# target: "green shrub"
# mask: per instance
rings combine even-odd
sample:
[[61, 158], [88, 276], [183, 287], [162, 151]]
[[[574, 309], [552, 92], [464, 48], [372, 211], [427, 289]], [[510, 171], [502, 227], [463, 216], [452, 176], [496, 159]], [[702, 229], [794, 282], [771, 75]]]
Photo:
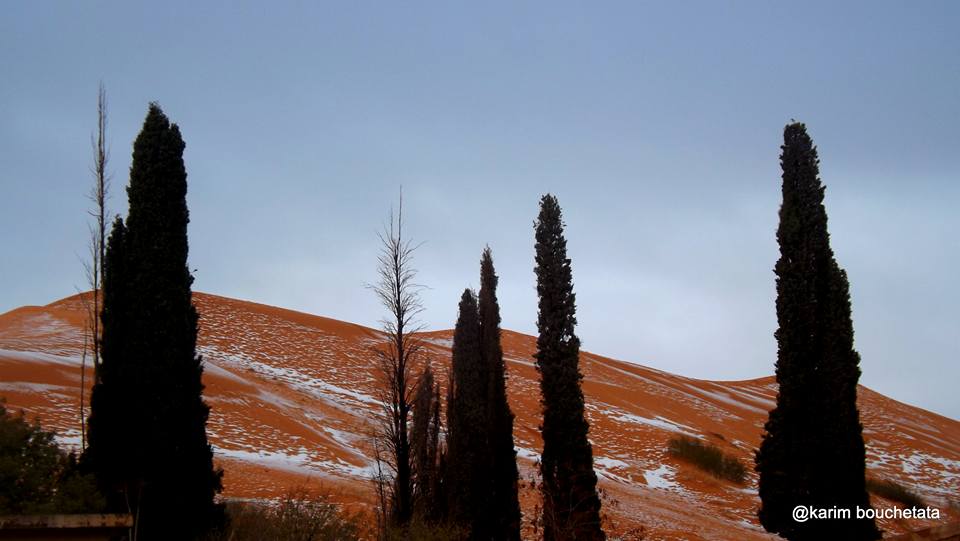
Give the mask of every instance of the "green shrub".
[[716, 446], [690, 437], [681, 436], [669, 440], [668, 451], [670, 455], [688, 462], [718, 478], [727, 480], [737, 483], [742, 483], [746, 476], [746, 467], [736, 458], [726, 454]]
[[871, 478], [866, 478], [866, 487], [869, 492], [892, 501], [898, 502], [910, 507], [926, 507], [926, 502], [917, 494], [906, 487], [892, 480], [883, 480]]
[[57, 446], [53, 432], [43, 430], [38, 423], [28, 423], [22, 413], [9, 414], [0, 398], [0, 515], [101, 512], [105, 506], [105, 501], [97, 490], [92, 476], [81, 472], [73, 454], [68, 454]]

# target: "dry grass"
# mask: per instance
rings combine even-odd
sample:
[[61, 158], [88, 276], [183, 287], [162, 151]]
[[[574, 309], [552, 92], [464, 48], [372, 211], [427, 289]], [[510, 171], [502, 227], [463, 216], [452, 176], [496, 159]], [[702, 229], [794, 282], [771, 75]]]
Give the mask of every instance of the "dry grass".
[[266, 539], [281, 541], [349, 541], [363, 539], [365, 532], [365, 522], [361, 515], [349, 513], [343, 510], [327, 496], [311, 497], [303, 488], [289, 491], [277, 504], [242, 502], [231, 502], [226, 505], [227, 525], [225, 530], [209, 537], [209, 541], [258, 541]]

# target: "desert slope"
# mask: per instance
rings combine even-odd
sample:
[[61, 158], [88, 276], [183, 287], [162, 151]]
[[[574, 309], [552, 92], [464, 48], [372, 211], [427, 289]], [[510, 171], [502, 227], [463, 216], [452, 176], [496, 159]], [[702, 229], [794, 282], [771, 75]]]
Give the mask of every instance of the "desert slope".
[[[290, 487], [305, 484], [334, 488], [346, 499], [364, 503], [371, 495], [370, 437], [377, 401], [371, 350], [383, 339], [379, 331], [330, 319], [197, 292], [194, 298], [201, 316], [199, 350], [205, 360], [205, 396], [212, 409], [208, 430], [218, 463], [225, 468], [225, 497], [274, 498]], [[655, 539], [770, 539], [756, 524], [756, 479], [753, 475], [744, 487], [720, 481], [666, 455], [667, 440], [680, 433], [709, 440], [750, 464], [777, 387], [772, 377], [733, 382], [715, 382], [692, 379], [583, 352], [581, 362], [597, 472], [606, 494], [605, 508], [618, 531], [642, 523]], [[0, 396], [59, 433], [63, 443], [79, 445], [79, 399], [83, 310], [79, 297], [70, 297], [43, 307], [25, 307], [0, 315]], [[957, 520], [960, 501], [960, 422], [895, 401], [861, 386], [859, 400], [867, 445], [869, 474], [908, 485], [948, 513], [944, 520]], [[538, 378], [532, 362], [535, 338], [504, 330], [503, 345], [508, 367], [509, 400], [516, 416], [515, 437], [523, 476], [531, 477], [540, 447]], [[451, 331], [425, 333], [427, 356], [442, 379], [449, 364]], [[906, 524], [883, 522], [890, 534], [924, 526], [923, 521]], [[535, 502], [529, 490], [523, 497], [527, 513]], [[875, 498], [874, 506], [887, 507], [893, 504]]]

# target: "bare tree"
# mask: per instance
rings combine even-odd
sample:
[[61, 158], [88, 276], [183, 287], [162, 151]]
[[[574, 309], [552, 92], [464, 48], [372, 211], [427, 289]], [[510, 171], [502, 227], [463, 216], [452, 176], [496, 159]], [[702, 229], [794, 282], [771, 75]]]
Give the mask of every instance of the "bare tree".
[[411, 448], [409, 437], [409, 422], [418, 370], [423, 344], [417, 333], [423, 329], [416, 316], [423, 310], [419, 294], [423, 287], [415, 282], [416, 269], [412, 267], [412, 255], [418, 246], [403, 238], [402, 223], [402, 194], [396, 220], [391, 210], [389, 224], [379, 236], [381, 249], [378, 259], [378, 282], [369, 286], [390, 314], [380, 322], [387, 337], [386, 342], [376, 347], [378, 377], [378, 398], [381, 404], [381, 421], [375, 443], [379, 483], [378, 494], [385, 505], [383, 511], [389, 526], [402, 526], [408, 523], [412, 514]]
[[107, 100], [105, 88], [101, 81], [98, 91], [97, 112], [97, 131], [91, 138], [93, 153], [93, 164], [91, 168], [94, 178], [94, 184], [87, 196], [94, 206], [88, 212], [93, 219], [90, 229], [89, 258], [83, 263], [88, 287], [92, 290], [91, 298], [81, 297], [86, 313], [86, 320], [84, 332], [84, 345], [81, 368], [80, 410], [81, 432], [81, 447], [86, 448], [86, 433], [85, 400], [87, 362], [88, 352], [92, 358], [94, 374], [94, 382], [98, 381], [99, 366], [101, 359], [100, 351], [101, 341], [101, 290], [103, 281], [106, 231], [106, 204], [109, 188], [109, 177], [107, 173], [109, 154], [106, 144], [107, 114]]

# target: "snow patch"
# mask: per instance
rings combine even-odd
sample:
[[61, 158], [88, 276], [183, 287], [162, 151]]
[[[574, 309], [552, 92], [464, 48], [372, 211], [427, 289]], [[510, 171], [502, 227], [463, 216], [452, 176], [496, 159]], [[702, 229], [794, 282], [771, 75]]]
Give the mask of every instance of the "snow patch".
[[221, 457], [258, 464], [274, 469], [289, 471], [302, 474], [315, 475], [319, 473], [328, 472], [345, 476], [360, 478], [371, 478], [375, 470], [374, 465], [358, 466], [338, 458], [333, 461], [313, 461], [306, 449], [302, 447], [296, 452], [270, 451], [260, 450], [255, 451], [240, 449], [231, 449], [215, 446], [215, 454]]
[[519, 364], [531, 367], [535, 367], [534, 362], [527, 360], [515, 357], [509, 357], [505, 356], [503, 361], [507, 362]]
[[204, 357], [203, 367], [205, 372], [211, 375], [214, 375], [240, 383], [249, 383], [248, 381], [239, 375], [216, 364], [207, 359], [207, 353], [200, 352], [200, 348], [198, 348], [198, 352]]
[[930, 463], [938, 464], [942, 469], [936, 473], [941, 477], [950, 480], [956, 479], [960, 480], [960, 461], [948, 459], [943, 457], [934, 456], [920, 452], [914, 452], [913, 454], [902, 459], [902, 471], [906, 474], [931, 473], [932, 468], [927, 464]]
[[360, 439], [358, 435], [325, 426], [321, 426], [321, 430], [326, 433], [345, 450], [366, 461], [367, 456], [352, 444], [355, 440]]
[[60, 364], [72, 366], [80, 366], [82, 359], [80, 355], [56, 355], [47, 353], [4, 349], [0, 349], [0, 359], [5, 358], [23, 362], [30, 362]]
[[540, 454], [532, 450], [517, 446], [516, 449], [517, 457], [526, 459], [534, 462], [540, 460], [541, 456]]
[[299, 452], [294, 454], [261, 450], [253, 451], [238, 449], [230, 449], [214, 446], [214, 450], [217, 455], [227, 458], [264, 465], [271, 468], [302, 473], [308, 473], [312, 471], [310, 458], [305, 449], [301, 448]]
[[680, 485], [671, 479], [676, 473], [674, 469], [669, 466], [664, 464], [659, 466], [657, 469], [643, 472], [646, 483], [650, 488], [670, 490], [681, 489]]
[[75, 429], [71, 429], [55, 433], [55, 440], [62, 449], [78, 453], [82, 451], [82, 435], [80, 431]]
[[351, 477], [369, 479], [374, 477], [377, 471], [376, 465], [372, 463], [365, 466], [357, 466], [339, 459], [337, 462], [321, 462], [322, 467]]
[[667, 431], [685, 435], [700, 439], [704, 438], [692, 427], [671, 421], [660, 416], [653, 418], [649, 418], [621, 411], [612, 416], [610, 412], [604, 412], [609, 414], [612, 420], [650, 426]]
[[448, 349], [452, 349], [453, 345], [453, 340], [445, 338], [426, 338], [422, 341], [430, 344], [443, 347]]
[[594, 458], [594, 465], [602, 467], [606, 469], [624, 469], [629, 468], [629, 464], [621, 460], [615, 458], [605, 457]]
[[72, 395], [73, 391], [72, 387], [68, 388], [64, 386], [41, 383], [33, 382], [0, 382], [0, 391], [32, 393], [39, 393], [43, 394], [50, 393], [62, 394], [65, 392]]
[[303, 388], [315, 396], [322, 397], [321, 393], [315, 392], [319, 390], [351, 398], [355, 401], [367, 405], [379, 406], [380, 402], [370, 396], [351, 389], [346, 389], [309, 376], [294, 369], [276, 367], [257, 361], [250, 361], [246, 363], [256, 372], [275, 377], [282, 378], [296, 387]]
[[697, 393], [725, 404], [756, 413], [767, 415], [768, 411], [736, 399], [726, 393], [710, 391], [688, 384], [683, 384], [688, 388]]

